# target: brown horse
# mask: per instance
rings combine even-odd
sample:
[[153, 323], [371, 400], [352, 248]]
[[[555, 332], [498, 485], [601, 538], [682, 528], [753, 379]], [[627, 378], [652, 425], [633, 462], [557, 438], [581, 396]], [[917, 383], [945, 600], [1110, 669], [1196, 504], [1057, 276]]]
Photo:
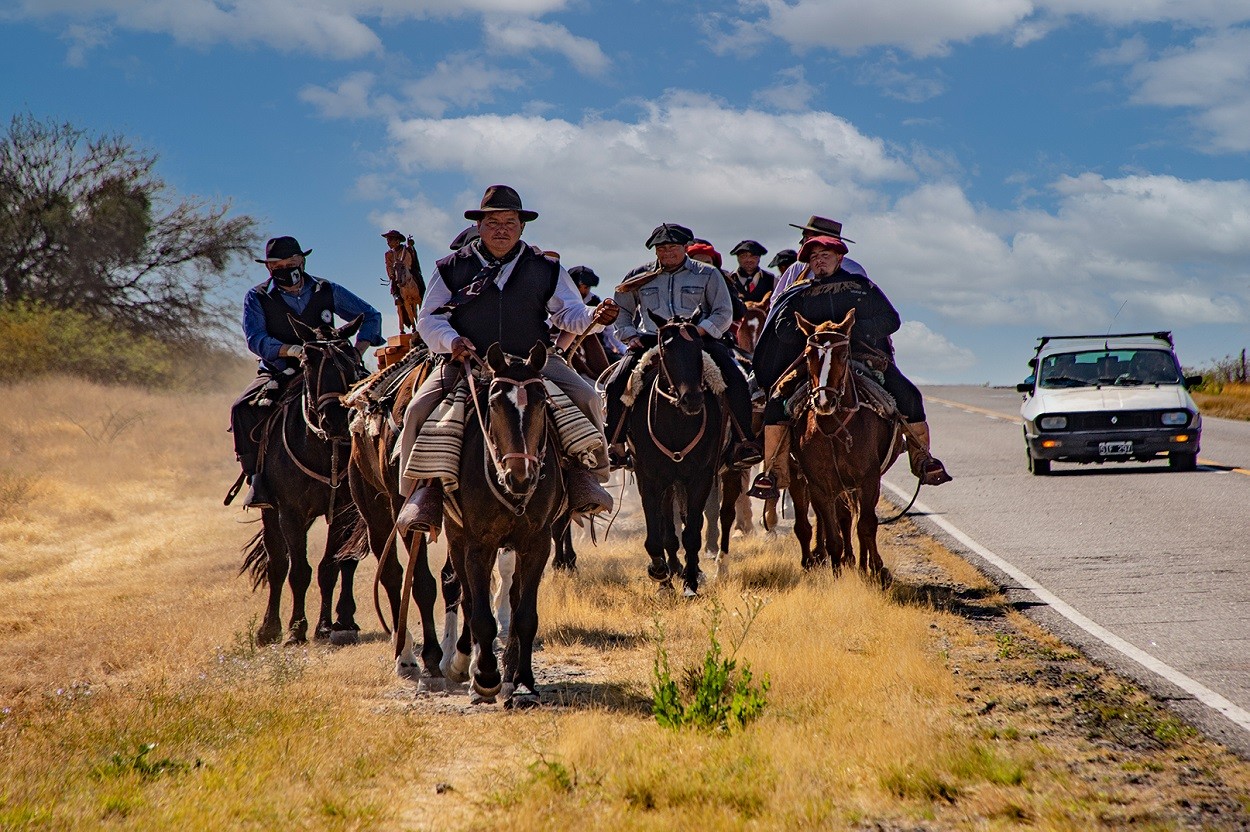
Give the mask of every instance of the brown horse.
[[[477, 648], [472, 684], [474, 701], [492, 702], [502, 688], [505, 707], [535, 705], [539, 701], [532, 665], [533, 646], [538, 626], [537, 602], [539, 583], [552, 550], [552, 529], [565, 509], [566, 493], [545, 380], [540, 372], [548, 357], [544, 346], [536, 344], [527, 359], [504, 355], [496, 343], [487, 351], [485, 373], [488, 385], [480, 397], [471, 383], [478, 417], [466, 428], [459, 469], [458, 510], [448, 513], [446, 524], [448, 550], [462, 586], [465, 627], [457, 644], [452, 668], [462, 666]], [[490, 592], [491, 571], [500, 550], [515, 552], [515, 569], [510, 593], [512, 624], [504, 649], [502, 675], [492, 647], [499, 630]]]
[[[401, 627], [401, 571], [397, 557], [395, 519], [404, 500], [398, 492], [399, 464], [394, 453], [402, 417], [414, 390], [424, 379], [430, 365], [415, 353], [397, 365], [370, 378], [343, 399], [356, 413], [352, 422], [352, 442], [349, 478], [352, 496], [367, 527], [369, 547], [380, 562], [376, 582], [385, 586], [394, 626], [396, 674], [411, 679], [420, 673], [407, 627]], [[458, 628], [451, 623], [440, 646], [433, 615], [438, 585], [429, 568], [425, 536], [408, 534], [403, 538], [414, 564], [412, 593], [420, 614], [423, 633], [421, 659], [428, 677], [441, 677], [440, 664]], [[442, 578], [445, 606], [453, 610], [459, 601], [459, 588], [449, 561], [444, 564]]]
[[[863, 383], [852, 367], [850, 334], [856, 319], [852, 308], [841, 323], [811, 323], [796, 313], [798, 328], [808, 337], [804, 355], [811, 389], [798, 406], [790, 428], [796, 456], [829, 551], [829, 560], [836, 573], [843, 564], [855, 565], [852, 526], [859, 543], [859, 570], [884, 580], [888, 577], [877, 547], [878, 520], [875, 509], [880, 493], [881, 476], [903, 449], [896, 421], [877, 412], [863, 392]], [[819, 562], [821, 552], [812, 553], [810, 546], [811, 528], [796, 499], [796, 528], [805, 567]]]

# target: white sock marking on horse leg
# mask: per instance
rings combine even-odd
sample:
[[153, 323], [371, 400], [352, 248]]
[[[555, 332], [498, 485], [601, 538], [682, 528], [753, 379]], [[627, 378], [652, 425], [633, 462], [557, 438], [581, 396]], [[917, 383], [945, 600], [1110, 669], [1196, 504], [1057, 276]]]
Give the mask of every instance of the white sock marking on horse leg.
[[499, 552], [497, 560], [497, 567], [500, 579], [499, 586], [495, 599], [496, 615], [499, 627], [498, 636], [501, 641], [506, 640], [510, 632], [511, 615], [510, 592], [516, 565], [516, 551], [509, 549], [504, 549]]
[[415, 678], [419, 673], [419, 663], [413, 649], [414, 641], [410, 631], [405, 630], [403, 637], [403, 647], [395, 662], [396, 674], [402, 678]]
[[444, 633], [441, 643], [442, 653], [445, 661], [455, 652], [459, 634], [458, 614], [454, 608], [445, 612]]

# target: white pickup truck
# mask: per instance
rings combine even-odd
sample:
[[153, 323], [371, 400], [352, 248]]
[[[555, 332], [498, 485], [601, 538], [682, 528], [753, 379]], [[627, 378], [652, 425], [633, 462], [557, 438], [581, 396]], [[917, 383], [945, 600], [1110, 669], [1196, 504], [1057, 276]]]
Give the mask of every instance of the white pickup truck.
[[1170, 332], [1087, 336], [1048, 336], [1040, 339], [1035, 356], [1029, 363], [1034, 373], [1016, 389], [1025, 395], [1021, 410], [1030, 471], [1035, 475], [1049, 475], [1052, 461], [1084, 463], [1147, 461], [1165, 455], [1174, 471], [1192, 471], [1197, 465], [1202, 419], [1187, 389], [1201, 382], [1201, 376], [1183, 377]]

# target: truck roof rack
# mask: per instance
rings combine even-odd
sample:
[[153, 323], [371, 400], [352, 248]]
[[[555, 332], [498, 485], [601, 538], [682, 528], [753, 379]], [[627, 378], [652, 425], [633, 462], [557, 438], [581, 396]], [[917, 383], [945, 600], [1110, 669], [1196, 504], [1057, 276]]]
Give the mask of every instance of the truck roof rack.
[[1099, 340], [1104, 342], [1104, 348], [1109, 340], [1113, 339], [1137, 337], [1150, 337], [1166, 341], [1170, 346], [1175, 347], [1171, 331], [1155, 331], [1151, 332], [1117, 333], [1082, 335], [1042, 336], [1038, 341], [1037, 350], [1040, 351], [1047, 343], [1057, 340]]

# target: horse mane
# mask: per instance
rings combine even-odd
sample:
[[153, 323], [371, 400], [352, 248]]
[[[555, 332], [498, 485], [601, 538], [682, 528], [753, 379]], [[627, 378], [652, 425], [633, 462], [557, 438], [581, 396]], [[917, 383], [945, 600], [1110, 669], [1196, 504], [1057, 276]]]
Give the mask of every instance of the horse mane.
[[[659, 360], [659, 347], [657, 346], [645, 351], [628, 380], [625, 391], [622, 396], [623, 403], [628, 407], [633, 405], [644, 388], [646, 375]], [[702, 358], [703, 378], [704, 387], [715, 395], [722, 395], [727, 388], [723, 375], [707, 351], [701, 351]]]

